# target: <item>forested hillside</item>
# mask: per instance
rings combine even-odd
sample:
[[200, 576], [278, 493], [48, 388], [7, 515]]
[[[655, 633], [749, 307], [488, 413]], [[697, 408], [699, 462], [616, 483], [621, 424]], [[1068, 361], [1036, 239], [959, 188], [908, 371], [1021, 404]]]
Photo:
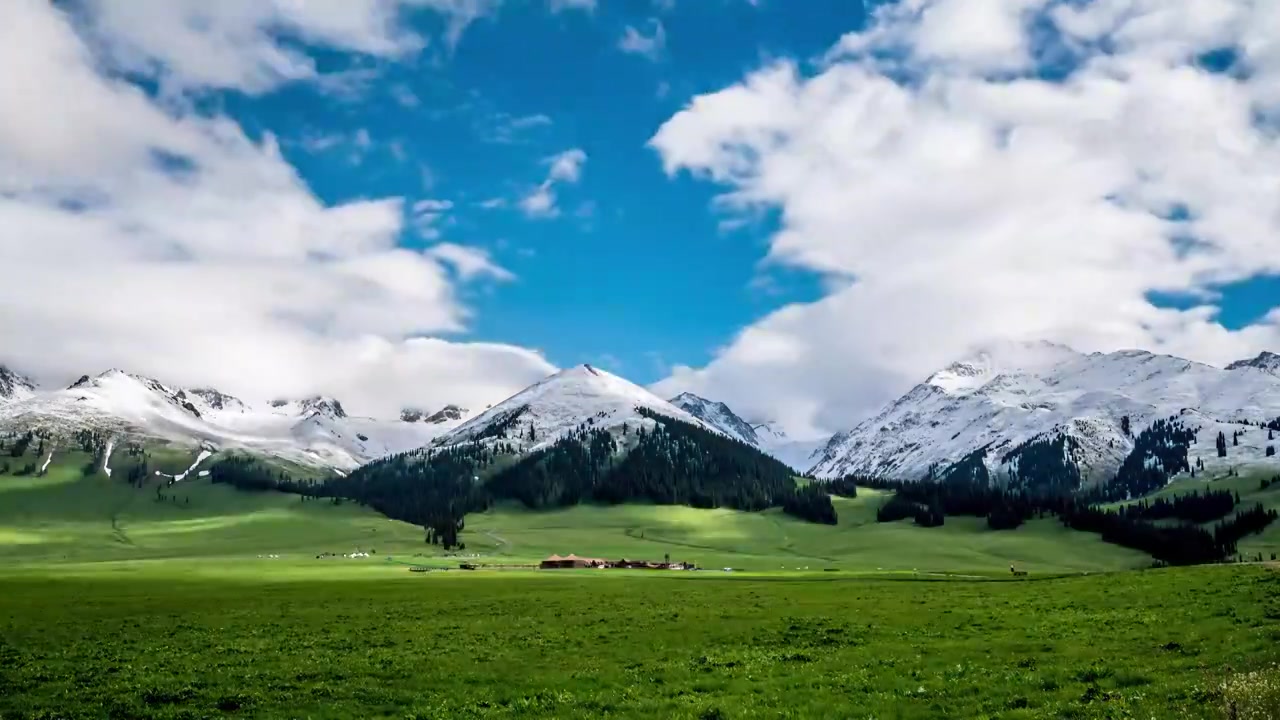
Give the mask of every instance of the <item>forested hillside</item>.
[[514, 444], [501, 435], [480, 438], [463, 444], [398, 454], [368, 464], [347, 475], [308, 485], [241, 459], [221, 463], [214, 468], [214, 480], [256, 489], [272, 483], [281, 490], [361, 502], [390, 517], [426, 527], [429, 539], [448, 546], [456, 545], [467, 513], [483, 510], [498, 500], [513, 500], [535, 509], [561, 507], [587, 502], [611, 504], [637, 502], [756, 511], [774, 507], [806, 520], [834, 525], [837, 515], [826, 492], [817, 487], [799, 489], [787, 465], [736, 439], [638, 407], [640, 418], [652, 422], [601, 429], [588, 422], [544, 449], [519, 457]]

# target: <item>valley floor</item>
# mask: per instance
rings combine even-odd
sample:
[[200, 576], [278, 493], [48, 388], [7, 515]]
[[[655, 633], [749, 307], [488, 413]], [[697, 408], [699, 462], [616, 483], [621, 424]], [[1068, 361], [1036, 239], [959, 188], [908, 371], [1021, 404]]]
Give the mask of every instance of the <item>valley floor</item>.
[[[0, 477], [0, 717], [580, 717], [745, 718], [749, 717], [1006, 718], [1226, 717], [1227, 702], [1256, 704], [1270, 686], [1280, 699], [1280, 571], [1257, 564], [1149, 570], [1150, 558], [1045, 518], [1011, 531], [989, 531], [981, 519], [949, 517], [941, 529], [874, 521], [882, 494], [864, 489], [856, 499], [835, 499], [841, 522], [834, 527], [803, 523], [775, 511], [756, 513], [635, 505], [534, 512], [507, 505], [466, 517], [465, 550], [448, 555], [424, 542], [422, 530], [356, 506], [271, 492], [247, 493], [197, 478], [170, 486], [82, 472], [88, 458], [67, 452], [41, 477]], [[461, 561], [488, 566], [531, 565], [551, 553], [695, 562], [707, 572], [457, 569]], [[191, 457], [155, 453], [153, 467], [186, 469]], [[1010, 579], [1010, 563], [1030, 572], [1028, 579]], [[1277, 529], [1254, 541], [1269, 549]], [[409, 572], [426, 565], [449, 572]], [[1241, 673], [1268, 672], [1260, 682]]]
[[1022, 581], [893, 581], [834, 575], [754, 577], [704, 573], [503, 572], [402, 574], [378, 578], [206, 581], [160, 571], [96, 578], [7, 577], [0, 598], [0, 717], [205, 717], [594, 718], [603, 717], [706, 718], [798, 717], [956, 718], [1225, 718], [1230, 701], [1246, 711], [1268, 701], [1245, 674], [1280, 662], [1280, 572], [1257, 566], [1213, 566]]

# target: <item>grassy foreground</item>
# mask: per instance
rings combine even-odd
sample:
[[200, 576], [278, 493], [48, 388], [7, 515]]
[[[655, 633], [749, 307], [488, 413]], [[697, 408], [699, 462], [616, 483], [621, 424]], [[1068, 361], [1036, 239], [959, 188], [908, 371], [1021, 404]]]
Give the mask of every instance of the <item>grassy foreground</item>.
[[1220, 566], [1002, 582], [868, 580], [841, 576], [752, 578], [703, 573], [506, 572], [399, 574], [393, 579], [280, 582], [184, 581], [157, 576], [116, 579], [6, 578], [0, 600], [0, 717], [240, 717], [563, 718], [638, 717], [684, 718], [821, 717], [928, 718], [1225, 718], [1224, 702], [1259, 703], [1260, 682], [1243, 673], [1265, 669], [1280, 659], [1280, 572], [1258, 566]]

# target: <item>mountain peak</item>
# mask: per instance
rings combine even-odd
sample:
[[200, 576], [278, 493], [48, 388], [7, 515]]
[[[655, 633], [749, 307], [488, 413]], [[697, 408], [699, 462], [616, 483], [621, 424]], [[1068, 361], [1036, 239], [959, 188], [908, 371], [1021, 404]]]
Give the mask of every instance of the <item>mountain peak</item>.
[[321, 414], [331, 418], [346, 418], [347, 414], [339, 401], [331, 397], [317, 395], [298, 401], [303, 414]]
[[214, 410], [237, 409], [244, 409], [245, 405], [241, 400], [233, 396], [221, 392], [216, 389], [207, 387], [189, 389], [184, 392], [195, 396], [202, 400], [208, 408]]
[[469, 420], [436, 441], [435, 445], [448, 445], [491, 437], [504, 437], [534, 447], [548, 444], [583, 425], [603, 429], [628, 424], [636, 427], [654, 422], [637, 412], [641, 408], [708, 429], [716, 430], [683, 410], [665, 401], [639, 386], [611, 373], [585, 364], [564, 369], [528, 387]]
[[938, 388], [950, 395], [965, 395], [975, 392], [1000, 375], [1015, 373], [1038, 373], [1068, 361], [1085, 357], [1068, 346], [1047, 341], [1021, 341], [1003, 340], [976, 347], [963, 357], [927, 378], [925, 384]]
[[1233, 362], [1226, 367], [1227, 370], [1233, 370], [1250, 367], [1274, 374], [1280, 375], [1280, 354], [1269, 351], [1263, 351], [1254, 358]]

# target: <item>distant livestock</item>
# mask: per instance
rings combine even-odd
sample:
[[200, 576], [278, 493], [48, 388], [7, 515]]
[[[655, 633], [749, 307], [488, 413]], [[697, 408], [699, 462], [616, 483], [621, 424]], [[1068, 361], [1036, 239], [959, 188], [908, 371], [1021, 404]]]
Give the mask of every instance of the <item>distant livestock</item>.
[[1018, 570], [1011, 564], [1010, 569], [1011, 574], [1016, 577], [1021, 576], [1027, 576], [1027, 571], [1023, 570]]

